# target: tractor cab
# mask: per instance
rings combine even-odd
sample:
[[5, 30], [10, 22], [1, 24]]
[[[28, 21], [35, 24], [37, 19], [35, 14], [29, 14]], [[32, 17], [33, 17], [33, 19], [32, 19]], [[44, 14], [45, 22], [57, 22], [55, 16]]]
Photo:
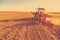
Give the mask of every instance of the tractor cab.
[[37, 8], [38, 11], [36, 12], [34, 18], [39, 21], [41, 21], [43, 15], [45, 11], [45, 9], [43, 8]]
[[45, 9], [43, 8], [38, 8], [38, 12], [37, 10], [38, 14], [40, 14], [45, 12]]

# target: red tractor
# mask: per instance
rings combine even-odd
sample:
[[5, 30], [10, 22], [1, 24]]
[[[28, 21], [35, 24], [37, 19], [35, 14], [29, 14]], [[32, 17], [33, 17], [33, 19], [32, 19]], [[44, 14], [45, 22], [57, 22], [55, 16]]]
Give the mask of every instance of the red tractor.
[[48, 20], [48, 21], [45, 19], [53, 17], [47, 14], [45, 14], [45, 9], [43, 8], [38, 8], [38, 10], [35, 14], [35, 17], [33, 17], [41, 23], [46, 24], [47, 24], [47, 25], [52, 23]]

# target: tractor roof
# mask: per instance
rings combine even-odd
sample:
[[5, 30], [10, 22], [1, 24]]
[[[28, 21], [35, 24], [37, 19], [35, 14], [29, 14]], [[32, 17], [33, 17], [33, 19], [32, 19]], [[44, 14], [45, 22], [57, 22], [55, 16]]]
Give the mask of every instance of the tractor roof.
[[46, 10], [43, 8], [38, 8], [38, 10]]

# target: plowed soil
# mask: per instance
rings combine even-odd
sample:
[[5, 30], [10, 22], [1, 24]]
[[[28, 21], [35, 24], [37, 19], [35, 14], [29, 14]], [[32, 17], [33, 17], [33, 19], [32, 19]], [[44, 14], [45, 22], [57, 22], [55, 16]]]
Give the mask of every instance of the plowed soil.
[[0, 40], [60, 40], [60, 26], [51, 25], [51, 24], [47, 26], [47, 25], [40, 23], [39, 22], [39, 21], [34, 19], [33, 17], [29, 18], [26, 17], [26, 18], [17, 19], [7, 20], [8, 19], [4, 20], [0, 20]]

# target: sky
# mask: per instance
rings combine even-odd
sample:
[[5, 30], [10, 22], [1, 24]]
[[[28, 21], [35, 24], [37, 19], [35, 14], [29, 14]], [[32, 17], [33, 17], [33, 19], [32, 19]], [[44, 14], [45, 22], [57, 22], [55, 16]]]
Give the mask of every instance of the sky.
[[45, 8], [47, 12], [60, 12], [60, 0], [0, 0], [0, 11], [36, 11], [38, 7], [40, 7]]

